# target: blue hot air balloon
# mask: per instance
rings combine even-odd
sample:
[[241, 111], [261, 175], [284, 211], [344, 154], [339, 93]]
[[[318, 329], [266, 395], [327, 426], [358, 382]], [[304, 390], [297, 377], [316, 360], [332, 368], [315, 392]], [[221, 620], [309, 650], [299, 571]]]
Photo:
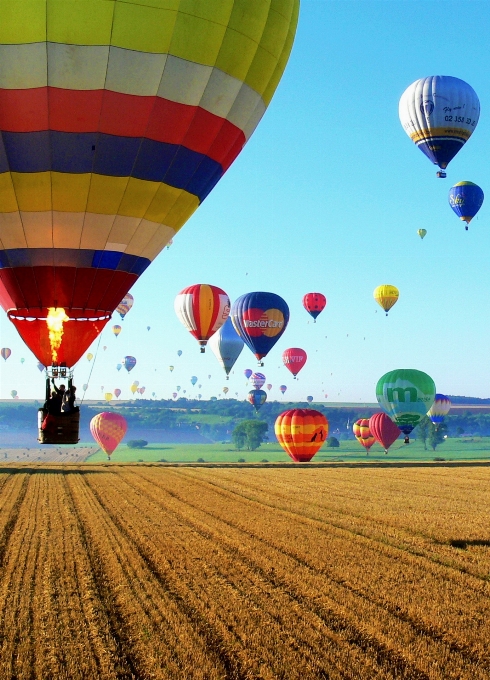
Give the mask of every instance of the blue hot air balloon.
[[131, 356], [127, 356], [123, 358], [122, 364], [126, 369], [129, 372], [133, 369], [136, 364], [136, 359]]
[[190, 381], [193, 386], [197, 383], [198, 379], [196, 376], [192, 376], [190, 380]]
[[249, 392], [247, 396], [247, 400], [253, 405], [256, 412], [256, 414], [267, 399], [267, 393], [260, 389], [254, 389]]
[[454, 185], [449, 192], [449, 203], [452, 209], [460, 219], [466, 223], [465, 229], [468, 230], [468, 226], [472, 219], [478, 212], [483, 204], [484, 194], [481, 188], [472, 182], [467, 181], [463, 181]]
[[122, 367], [122, 364], [120, 363], [119, 362], [116, 366], [116, 367], [119, 372]]
[[265, 292], [253, 292], [240, 296], [232, 306], [230, 314], [234, 328], [245, 343], [254, 354], [262, 366], [261, 359], [265, 357], [285, 331], [289, 320], [289, 309], [287, 303], [279, 296], [273, 293]]

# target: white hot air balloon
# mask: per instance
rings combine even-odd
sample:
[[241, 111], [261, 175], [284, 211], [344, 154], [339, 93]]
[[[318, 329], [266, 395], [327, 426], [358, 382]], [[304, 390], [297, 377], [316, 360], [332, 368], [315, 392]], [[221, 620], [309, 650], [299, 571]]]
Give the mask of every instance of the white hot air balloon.
[[230, 317], [228, 317], [225, 323], [217, 332], [213, 334], [208, 342], [209, 346], [224, 369], [229, 380], [229, 374], [244, 346], [244, 342], [236, 332]]
[[432, 162], [439, 167], [438, 177], [446, 177], [446, 167], [470, 137], [477, 125], [480, 113], [480, 105], [478, 97], [472, 87], [461, 79], [450, 76], [429, 76], [413, 82], [404, 92], [399, 103], [399, 117], [405, 132]]

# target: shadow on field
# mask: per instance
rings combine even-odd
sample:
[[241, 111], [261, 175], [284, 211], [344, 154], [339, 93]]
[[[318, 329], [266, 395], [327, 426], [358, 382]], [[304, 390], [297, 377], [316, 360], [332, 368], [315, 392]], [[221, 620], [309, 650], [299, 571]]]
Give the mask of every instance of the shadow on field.
[[490, 540], [480, 539], [470, 539], [466, 540], [462, 539], [453, 539], [449, 541], [449, 545], [455, 548], [466, 550], [470, 546], [477, 546], [490, 547]]
[[[84, 469], [80, 467], [80, 464], [74, 464], [62, 468], [60, 467], [50, 467], [49, 464], [32, 466], [28, 465], [8, 466], [0, 467], [0, 474], [60, 474], [74, 474], [81, 475], [102, 473], [106, 470], [98, 469]], [[100, 465], [99, 467], [110, 467], [106, 465]]]

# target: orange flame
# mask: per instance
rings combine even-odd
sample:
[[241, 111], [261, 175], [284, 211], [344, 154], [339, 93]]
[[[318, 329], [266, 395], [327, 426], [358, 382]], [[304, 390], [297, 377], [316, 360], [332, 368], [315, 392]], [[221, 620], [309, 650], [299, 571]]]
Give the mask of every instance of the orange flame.
[[57, 363], [58, 351], [61, 345], [64, 330], [63, 329], [63, 322], [68, 321], [69, 319], [65, 312], [65, 308], [49, 308], [46, 321], [49, 332], [49, 339], [51, 348], [52, 360], [53, 365]]

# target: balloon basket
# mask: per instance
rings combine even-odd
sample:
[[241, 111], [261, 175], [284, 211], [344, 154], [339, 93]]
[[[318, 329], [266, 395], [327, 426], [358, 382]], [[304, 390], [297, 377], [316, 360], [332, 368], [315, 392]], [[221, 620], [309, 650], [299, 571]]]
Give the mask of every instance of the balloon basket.
[[442, 170], [441, 170], [437, 172], [436, 175], [439, 178], [446, 178], [447, 176], [446, 172]]
[[48, 414], [47, 410], [42, 408], [38, 410], [38, 441], [42, 444], [75, 444], [79, 442], [79, 434], [80, 412], [78, 411], [71, 413], [49, 416], [49, 421], [43, 431], [42, 426]]

